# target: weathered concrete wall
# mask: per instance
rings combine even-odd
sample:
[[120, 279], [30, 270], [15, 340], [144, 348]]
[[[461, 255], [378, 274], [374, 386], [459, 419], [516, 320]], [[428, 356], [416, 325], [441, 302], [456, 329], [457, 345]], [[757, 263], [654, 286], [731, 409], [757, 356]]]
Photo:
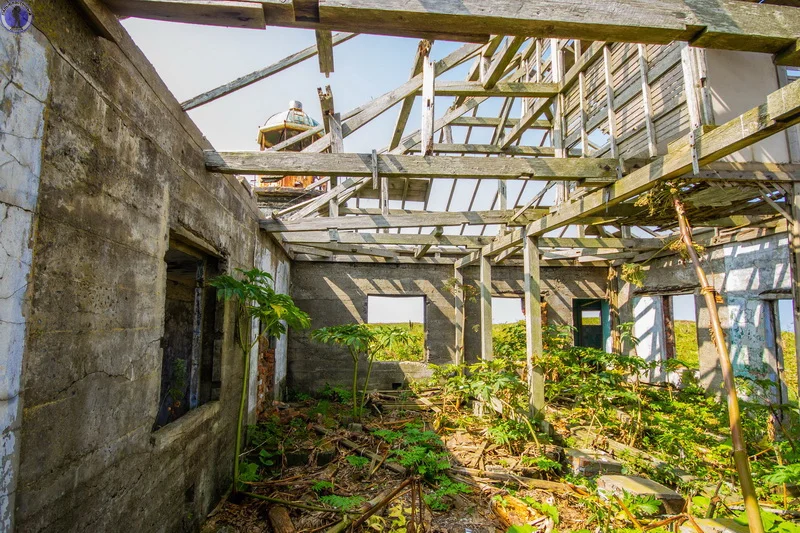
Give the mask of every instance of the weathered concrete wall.
[[[246, 189], [234, 178], [206, 172], [201, 151], [209, 145], [126, 34], [118, 44], [97, 36], [76, 1], [32, 1], [35, 18], [29, 37], [43, 44], [47, 63], [29, 64], [24, 73], [49, 77], [50, 90], [46, 100], [43, 153], [36, 214], [22, 381], [21, 453], [16, 492], [16, 519], [18, 531], [170, 531], [195, 529], [230, 482], [237, 406], [242, 377], [242, 361], [232, 342], [233, 323], [230, 306], [218, 320], [217, 329], [225, 332], [218, 344], [222, 363], [217, 371], [222, 385], [219, 401], [211, 401], [153, 433], [152, 429], [159, 402], [165, 303], [165, 254], [171, 232], [207, 251], [225, 258], [229, 268], [254, 265], [258, 210]], [[270, 270], [286, 259], [273, 250]], [[46, 99], [31, 89], [33, 99]]]
[[[425, 296], [426, 344], [429, 362], [439, 365], [454, 363], [455, 321], [454, 296], [442, 288], [453, 275], [453, 267], [449, 265], [356, 264], [295, 262], [292, 267], [292, 285], [290, 293], [299, 307], [310, 314], [313, 328], [367, 321], [367, 301], [369, 295], [392, 296]], [[311, 342], [308, 332], [291, 332], [289, 342], [289, 387], [303, 391], [316, 391], [326, 384], [347, 386], [352, 378], [352, 361], [347, 351]], [[546, 268], [542, 269], [542, 294], [548, 305], [548, 319], [550, 323], [572, 325], [571, 303], [573, 298], [604, 298], [606, 285], [606, 269], [588, 267]], [[421, 363], [375, 362], [370, 386], [377, 388], [391, 388], [393, 384], [428, 374], [429, 370]], [[523, 296], [522, 267], [493, 267], [492, 292], [498, 296]], [[467, 362], [474, 362], [480, 357], [479, 338], [473, 327], [479, 323], [479, 303], [468, 301], [466, 306], [465, 355]], [[469, 268], [464, 271], [465, 281], [477, 286], [478, 268]], [[360, 376], [365, 377], [365, 364]]]
[[[736, 242], [708, 248], [705, 255], [707, 260], [704, 265], [710, 281], [721, 294], [724, 302], [718, 306], [735, 370], [739, 375], [757, 372], [770, 364], [768, 339], [771, 326], [768, 320], [768, 298], [774, 294], [790, 295], [791, 281], [788, 253], [788, 242], [785, 235], [773, 235], [742, 242]], [[672, 294], [694, 292], [697, 314], [701, 382], [710, 390], [718, 391], [721, 381], [715, 348], [709, 333], [709, 317], [693, 269], [677, 257], [673, 256], [652, 263], [647, 270], [644, 287], [640, 289], [623, 282], [620, 288], [620, 312], [622, 321], [634, 321], [634, 300], [638, 297], [656, 294]], [[639, 336], [649, 328], [649, 320], [637, 325], [636, 331]], [[654, 351], [650, 356], [663, 360], [663, 352]], [[659, 332], [646, 332], [655, 335]]]
[[12, 531], [19, 462], [20, 436], [20, 385], [25, 344], [28, 288], [32, 259], [30, 241], [35, 230], [35, 212], [39, 190], [45, 105], [49, 89], [47, 73], [48, 54], [43, 36], [33, 32], [18, 34], [2, 31], [0, 35], [0, 81], [3, 103], [0, 107], [0, 220], [0, 531]]

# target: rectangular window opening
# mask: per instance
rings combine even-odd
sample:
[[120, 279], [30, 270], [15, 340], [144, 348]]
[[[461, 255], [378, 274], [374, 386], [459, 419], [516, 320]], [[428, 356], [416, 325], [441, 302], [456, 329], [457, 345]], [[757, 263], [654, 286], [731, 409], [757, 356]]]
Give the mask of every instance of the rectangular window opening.
[[604, 349], [610, 336], [610, 322], [608, 301], [604, 299], [574, 299], [573, 304], [573, 320], [575, 345], [600, 349]]
[[699, 369], [699, 352], [697, 334], [697, 314], [695, 294], [679, 294], [677, 295], [664, 295], [663, 300], [663, 308], [665, 335], [665, 346], [666, 350], [665, 359], [676, 359], [693, 369]]
[[158, 409], [154, 430], [164, 426], [178, 419], [191, 410], [210, 401], [219, 399], [220, 387], [219, 373], [220, 369], [217, 317], [223, 314], [217, 310], [222, 305], [217, 302], [215, 289], [207, 285], [207, 281], [219, 274], [219, 260], [193, 247], [176, 240], [170, 240], [169, 248], [165, 255], [166, 271], [164, 331], [161, 341], [162, 355], [161, 385]]
[[514, 323], [525, 320], [524, 309], [524, 299], [519, 297], [492, 297], [492, 324], [503, 324]]
[[408, 342], [394, 342], [374, 355], [376, 361], [402, 361], [423, 362], [427, 360], [426, 333], [426, 301], [424, 296], [385, 296], [367, 295], [367, 322], [370, 328], [385, 332], [393, 328], [398, 328], [408, 333], [407, 338]]

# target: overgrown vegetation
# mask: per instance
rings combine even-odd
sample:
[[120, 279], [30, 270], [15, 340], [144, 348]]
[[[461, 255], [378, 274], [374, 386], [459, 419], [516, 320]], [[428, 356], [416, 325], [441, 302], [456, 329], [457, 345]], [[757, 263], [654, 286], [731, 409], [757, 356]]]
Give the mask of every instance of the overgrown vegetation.
[[[298, 309], [289, 295], [278, 293], [275, 289], [273, 277], [268, 273], [255, 268], [250, 270], [237, 269], [240, 278], [229, 275], [220, 275], [208, 283], [217, 289], [217, 299], [235, 302], [236, 310], [236, 342], [240, 349], [244, 365], [242, 388], [236, 430], [234, 465], [234, 491], [238, 490], [238, 483], [240, 479], [240, 466], [242, 427], [250, 373], [250, 354], [261, 339], [273, 337], [278, 338], [285, 334], [289, 327], [304, 329], [310, 327], [310, 318], [306, 313]], [[257, 323], [257, 332], [253, 334], [253, 323]]]
[[399, 361], [422, 362], [425, 358], [425, 334], [424, 325], [420, 323], [406, 322], [408, 323], [368, 324], [367, 327], [376, 331], [380, 337], [384, 332], [391, 329], [398, 329], [408, 331], [407, 342], [395, 343], [391, 346], [387, 346], [377, 349], [374, 355], [374, 360], [379, 361]]
[[[386, 325], [379, 327], [372, 327], [367, 324], [356, 323], [345, 324], [320, 328], [312, 332], [312, 339], [323, 344], [336, 345], [347, 348], [353, 361], [352, 394], [352, 409], [354, 417], [359, 417], [367, 397], [372, 368], [377, 354], [385, 353], [410, 344], [412, 338], [409, 330], [398, 326]], [[362, 393], [360, 399], [358, 392], [358, 363], [361, 355], [367, 355], [368, 365]]]
[[[662, 369], [637, 357], [573, 346], [571, 328], [546, 328], [543, 353], [536, 362], [546, 371], [545, 416], [556, 431], [555, 440], [539, 432], [529, 413], [523, 322], [494, 327], [495, 360], [466, 365], [437, 367], [430, 381], [414, 383], [413, 391], [367, 393], [329, 386], [315, 395], [296, 394], [300, 411], [291, 406], [250, 429], [242, 477], [250, 487], [280, 497], [288, 492], [273, 483], [297, 483], [293, 490], [303, 510], [295, 516], [359, 517], [380, 492], [413, 480], [425, 488], [414, 497], [404, 491], [354, 530], [409, 532], [412, 524], [449, 516], [466, 516], [496, 524], [496, 516], [527, 510], [501, 527], [510, 531], [611, 532], [646, 531], [665, 533], [671, 525], [663, 521], [659, 504], [652, 498], [602, 492], [592, 479], [572, 474], [564, 464], [563, 446], [605, 448], [609, 438], [632, 451], [615, 452], [628, 474], [640, 474], [678, 489], [690, 503], [686, 512], [693, 516], [731, 517], [744, 522], [728, 435], [726, 406], [688, 380], [682, 387], [646, 384], [640, 377], [651, 372], [676, 374], [677, 367], [694, 366], [679, 337], [695, 333], [678, 327], [678, 356], [689, 365], [671, 363]], [[743, 424], [760, 499], [776, 511], [800, 512], [788, 489], [800, 482], [800, 452], [797, 441], [798, 405], [769, 404], [769, 384], [756, 375], [738, 385], [748, 399], [742, 399]], [[326, 467], [292, 466], [297, 448], [309, 449], [310, 465], [325, 446], [339, 442], [338, 459]], [[797, 524], [769, 512], [762, 518], [768, 532], [797, 532]], [[354, 424], [341, 407], [355, 398], [363, 408], [361, 424]], [[634, 348], [637, 341], [629, 324], [619, 328], [624, 350]], [[562, 486], [563, 492], [532, 489], [529, 484], [537, 480]], [[314, 530], [327, 522], [303, 522], [303, 529]], [[385, 410], [394, 403], [416, 408], [409, 410]], [[405, 474], [390, 473], [386, 465], [406, 468]], [[669, 519], [676, 525], [688, 519], [682, 513]], [[645, 450], [658, 464], [635, 450]], [[460, 452], [465, 442], [471, 443], [467, 453]], [[426, 413], [419, 411], [427, 405], [435, 411]], [[345, 438], [353, 442], [345, 448], [341, 444]], [[489, 519], [479, 510], [489, 508]]]

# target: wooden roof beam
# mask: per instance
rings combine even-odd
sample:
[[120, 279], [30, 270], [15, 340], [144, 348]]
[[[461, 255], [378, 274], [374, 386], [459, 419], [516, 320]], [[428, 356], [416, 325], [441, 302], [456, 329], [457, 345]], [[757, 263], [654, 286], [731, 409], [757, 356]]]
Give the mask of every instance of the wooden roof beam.
[[[394, 178], [481, 178], [579, 181], [588, 178], [615, 178], [617, 161], [610, 159], [588, 158], [472, 158], [448, 156], [427, 157], [406, 155], [377, 154], [378, 173], [381, 177]], [[228, 174], [337, 176], [372, 177], [372, 154], [341, 153], [337, 154], [246, 151], [248, 152], [225, 152], [205, 151], [206, 166], [210, 171]]]

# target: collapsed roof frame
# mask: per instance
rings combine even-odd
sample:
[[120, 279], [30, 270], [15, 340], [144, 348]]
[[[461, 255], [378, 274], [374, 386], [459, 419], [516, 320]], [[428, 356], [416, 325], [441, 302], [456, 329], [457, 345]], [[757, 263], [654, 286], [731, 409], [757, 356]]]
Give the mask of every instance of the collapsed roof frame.
[[[629, 232], [632, 226], [663, 239], [629, 201], [661, 180], [682, 176], [703, 184], [749, 184], [754, 193], [699, 224], [707, 227], [776, 226], [789, 212], [797, 165], [712, 163], [723, 156], [797, 123], [797, 91], [792, 84], [771, 95], [765, 109], [753, 110], [713, 130], [713, 117], [705, 116], [702, 91], [689, 90], [661, 116], [680, 107], [687, 107], [692, 127], [683, 142], [671, 143], [670, 153], [657, 157], [656, 134], [659, 112], [653, 108], [652, 87], [676, 68], [683, 70], [685, 88], [695, 86], [697, 55], [705, 47], [774, 53], [776, 64], [799, 64], [800, 9], [730, 0], [714, 3], [713, 9], [693, 0], [638, 3], [633, 11], [625, 0], [585, 5], [581, 14], [560, 5], [565, 1], [519, 0], [481, 9], [477, 0], [423, 7], [394, 0], [312, 0], [244, 2], [200, 2], [163, 0], [105, 1], [119, 15], [244, 27], [286, 26], [317, 29], [317, 44], [267, 67], [183, 103], [189, 110], [318, 55], [323, 73], [332, 69], [333, 47], [355, 37], [355, 32], [459, 40], [469, 42], [438, 62], [430, 62], [430, 42], [420, 42], [409, 82], [341, 116], [338, 128], [312, 130], [261, 153], [207, 153], [207, 168], [220, 172], [270, 175], [302, 172], [329, 177], [330, 189], [317, 197], [284, 210], [261, 222], [296, 260], [361, 260], [419, 262], [434, 253], [434, 259], [466, 267], [485, 255], [499, 262], [518, 254], [526, 236], [538, 237], [551, 230], [577, 224], [580, 234], [628, 240], [633, 246], [605, 247], [583, 240], [553, 242], [556, 251], [568, 242], [580, 250], [575, 258], [556, 253], [552, 260], [577, 264], [627, 260], [646, 250]], [[391, 140], [378, 154], [322, 153], [341, 150], [342, 139], [400, 103], [400, 109]], [[645, 157], [621, 159], [620, 146], [632, 132], [615, 132], [618, 120], [615, 115], [633, 99], [641, 100], [647, 139]], [[415, 97], [421, 93], [454, 96], [454, 103], [440, 119], [425, 114], [421, 129], [403, 137]], [[524, 205], [518, 205], [528, 181], [543, 180], [559, 194], [556, 206], [541, 208], [543, 192]], [[452, 178], [445, 212], [427, 210], [432, 179]], [[449, 212], [458, 180], [474, 180], [468, 212]], [[498, 180], [490, 211], [472, 211], [483, 178]], [[390, 210], [389, 195], [398, 190], [404, 208], [410, 190], [417, 190], [424, 202], [423, 210]], [[465, 82], [443, 82], [434, 78], [467, 61], [473, 62]], [[620, 86], [617, 68], [631, 58], [638, 63], [637, 83]], [[493, 97], [504, 98], [498, 118], [476, 116], [480, 104]], [[538, 128], [551, 146], [520, 146], [523, 133]], [[469, 134], [476, 127], [493, 128], [490, 144], [468, 144]], [[308, 135], [326, 133], [301, 153], [280, 152]], [[617, 44], [582, 39], [667, 44], [677, 39], [691, 42], [653, 48], [642, 43], [624, 50]], [[507, 180], [527, 180], [515, 201], [507, 197]], [[378, 209], [359, 208], [359, 198], [370, 195], [380, 198]], [[524, 99], [523, 112], [518, 120], [508, 116], [515, 97]], [[604, 109], [590, 109], [593, 89], [606, 98]], [[452, 128], [467, 128], [465, 144], [452, 143]], [[607, 132], [607, 142], [598, 148], [590, 137], [591, 130]], [[500, 233], [486, 244], [486, 226], [500, 226]], [[463, 235], [468, 226], [482, 226], [481, 236]], [[447, 226], [459, 226], [459, 240], [443, 232]], [[736, 135], [744, 121], [754, 130], [746, 135]], [[778, 100], [784, 108], [780, 115], [769, 111]], [[418, 234], [399, 233], [407, 227], [417, 228]], [[397, 231], [393, 242], [385, 233], [362, 233]], [[433, 142], [434, 131], [440, 134], [440, 143]], [[441, 30], [457, 26], [457, 34]], [[437, 154], [423, 158], [409, 153]], [[346, 205], [354, 197], [356, 208]]]

